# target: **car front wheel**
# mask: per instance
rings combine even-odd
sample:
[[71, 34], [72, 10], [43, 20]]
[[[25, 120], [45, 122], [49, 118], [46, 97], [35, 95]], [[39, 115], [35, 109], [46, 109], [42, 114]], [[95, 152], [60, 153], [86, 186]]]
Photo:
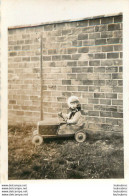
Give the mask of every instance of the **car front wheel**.
[[75, 133], [75, 140], [80, 143], [84, 142], [86, 139], [86, 133], [83, 132], [83, 131], [79, 131]]

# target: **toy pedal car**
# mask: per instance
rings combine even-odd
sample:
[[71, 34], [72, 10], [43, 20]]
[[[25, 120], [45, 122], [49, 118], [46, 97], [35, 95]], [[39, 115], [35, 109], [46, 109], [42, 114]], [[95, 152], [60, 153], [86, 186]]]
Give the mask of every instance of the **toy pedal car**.
[[85, 123], [78, 129], [76, 131], [71, 128], [67, 128], [66, 123], [67, 122], [60, 122], [59, 119], [51, 119], [47, 120], [39, 121], [37, 127], [37, 131], [36, 129], [33, 133], [32, 143], [36, 145], [39, 145], [43, 143], [43, 138], [47, 138], [60, 137], [65, 137], [74, 136], [75, 140], [78, 142], [84, 142], [86, 139], [86, 132], [84, 128]]

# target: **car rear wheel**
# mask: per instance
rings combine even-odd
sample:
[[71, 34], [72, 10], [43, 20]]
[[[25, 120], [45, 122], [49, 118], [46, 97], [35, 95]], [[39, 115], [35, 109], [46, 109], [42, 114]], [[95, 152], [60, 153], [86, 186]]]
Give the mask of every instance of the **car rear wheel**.
[[37, 146], [42, 144], [43, 142], [43, 137], [42, 136], [37, 134], [38, 135], [34, 135], [32, 139], [32, 143]]
[[75, 140], [80, 143], [84, 142], [86, 139], [86, 133], [83, 132], [83, 131], [79, 131], [75, 133]]

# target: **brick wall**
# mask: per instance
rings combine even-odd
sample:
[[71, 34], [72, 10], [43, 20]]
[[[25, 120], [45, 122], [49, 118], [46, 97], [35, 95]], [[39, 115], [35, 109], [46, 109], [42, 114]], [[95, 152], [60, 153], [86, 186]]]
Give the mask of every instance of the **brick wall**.
[[43, 94], [43, 118], [56, 117], [59, 111], [67, 112], [67, 106], [66, 102], [68, 97], [72, 95], [79, 96], [83, 111], [87, 113], [86, 118], [89, 124], [89, 127], [95, 130], [100, 130], [122, 132], [123, 127], [122, 122], [123, 115], [122, 96], [122, 15], [116, 15], [116, 16], [92, 18], [80, 21], [57, 23], [41, 25], [33, 27], [29, 27], [9, 29], [8, 34], [9, 57], [8, 60], [8, 77], [9, 81], [8, 85], [9, 107], [9, 124], [24, 123], [36, 123], [40, 118], [40, 47], [40, 35], [42, 32], [43, 48], [42, 52], [43, 58], [42, 80]]

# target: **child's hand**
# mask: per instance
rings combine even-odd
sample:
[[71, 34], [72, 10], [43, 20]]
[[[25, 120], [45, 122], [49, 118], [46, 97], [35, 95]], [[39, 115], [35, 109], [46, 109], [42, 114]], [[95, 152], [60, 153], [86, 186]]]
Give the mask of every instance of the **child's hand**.
[[60, 112], [59, 111], [58, 116], [62, 117], [62, 112]]

